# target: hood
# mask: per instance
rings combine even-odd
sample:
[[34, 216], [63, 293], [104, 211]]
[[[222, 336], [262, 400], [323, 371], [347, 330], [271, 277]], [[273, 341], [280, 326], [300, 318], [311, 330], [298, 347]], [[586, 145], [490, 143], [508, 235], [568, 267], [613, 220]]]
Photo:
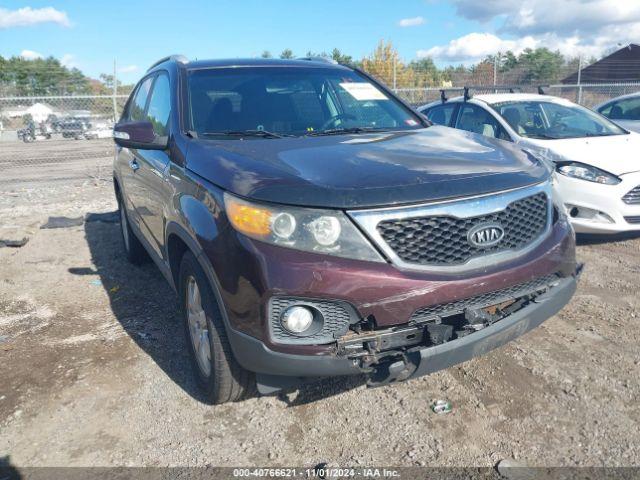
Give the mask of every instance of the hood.
[[538, 183], [548, 178], [548, 168], [513, 144], [445, 127], [434, 126], [419, 130], [365, 134], [273, 139], [220, 140], [193, 140], [188, 149], [187, 168], [224, 189], [250, 199], [296, 205], [335, 208], [360, 208], [414, 203], [490, 193]]
[[640, 120], [619, 120], [617, 119], [613, 121], [620, 126], [626, 129], [636, 133], [640, 132]]
[[544, 157], [555, 162], [560, 161], [575, 161], [591, 165], [616, 175], [621, 175], [633, 172], [640, 171], [640, 135], [632, 132], [628, 134], [597, 137], [578, 138], [550, 140], [527, 139], [520, 144], [522, 146], [529, 145], [542, 153]]

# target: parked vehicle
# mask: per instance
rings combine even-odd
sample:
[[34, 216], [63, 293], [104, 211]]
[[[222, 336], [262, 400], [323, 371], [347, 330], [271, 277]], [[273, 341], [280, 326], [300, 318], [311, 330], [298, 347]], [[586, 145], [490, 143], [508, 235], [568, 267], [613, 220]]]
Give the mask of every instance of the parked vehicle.
[[53, 133], [51, 127], [46, 122], [42, 122], [38, 124], [32, 121], [29, 121], [24, 128], [18, 130], [17, 133], [18, 139], [26, 143], [34, 142], [38, 136], [46, 139], [51, 139]]
[[640, 135], [626, 131], [601, 115], [564, 99], [545, 95], [509, 93], [484, 95], [464, 95], [450, 100], [434, 102], [418, 109], [435, 123], [469, 131], [510, 142], [552, 163], [556, 171], [554, 188], [575, 230], [584, 233], [611, 233], [640, 230], [640, 160], [637, 153], [640, 148]]
[[154, 65], [135, 88], [114, 131], [116, 146], [114, 181], [126, 258], [138, 264], [148, 253], [178, 294], [187, 338], [196, 374], [211, 403], [242, 399], [257, 387], [263, 394], [294, 385], [301, 379], [363, 373], [373, 387], [428, 374], [487, 352], [531, 330], [561, 309], [575, 292], [577, 275], [573, 233], [565, 215], [552, 202], [549, 167], [511, 144], [429, 124], [389, 90], [359, 70], [321, 60], [229, 60], [189, 62], [182, 57], [167, 57]]
[[596, 111], [610, 119], [619, 125], [631, 131], [640, 133], [640, 91], [632, 94], [620, 96], [594, 107]]
[[36, 140], [36, 136], [35, 131], [36, 133], [35, 125], [32, 121], [23, 128], [18, 130], [17, 133], [18, 139], [24, 142], [24, 143], [28, 143], [32, 142]]
[[75, 118], [65, 120], [60, 123], [60, 130], [64, 138], [72, 138], [78, 140], [85, 138], [85, 133], [89, 130], [90, 126], [89, 122], [84, 120]]
[[41, 122], [38, 127], [39, 134], [45, 138], [47, 139], [51, 139], [54, 132], [53, 128], [49, 123], [45, 122]]
[[96, 139], [109, 138], [113, 137], [113, 128], [104, 124], [99, 124], [94, 126], [85, 132], [84, 137], [87, 139]]

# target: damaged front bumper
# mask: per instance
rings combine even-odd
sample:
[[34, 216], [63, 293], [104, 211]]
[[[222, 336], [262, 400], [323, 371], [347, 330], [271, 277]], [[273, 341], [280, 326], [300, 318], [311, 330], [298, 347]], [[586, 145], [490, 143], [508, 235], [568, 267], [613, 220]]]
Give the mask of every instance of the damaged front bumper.
[[536, 297], [526, 306], [488, 326], [463, 337], [426, 348], [415, 348], [407, 350], [399, 359], [386, 365], [384, 369], [378, 369], [374, 371], [369, 382], [371, 386], [427, 375], [484, 354], [513, 340], [536, 327], [562, 309], [572, 297], [576, 289], [576, 278], [570, 277], [560, 280], [558, 284], [544, 293]]
[[303, 378], [357, 374], [367, 374], [369, 386], [377, 386], [417, 377], [435, 372], [484, 354], [520, 336], [539, 325], [562, 309], [570, 300], [576, 289], [576, 275], [563, 278], [559, 277], [546, 287], [500, 303], [496, 303], [490, 308], [468, 308], [464, 311], [441, 317], [441, 321], [424, 322], [413, 325], [369, 332], [352, 333], [338, 341], [335, 353], [331, 355], [295, 355], [271, 350], [262, 341], [238, 332], [231, 332], [230, 338], [235, 355], [244, 368], [258, 373], [258, 385], [262, 393], [268, 393], [290, 385], [294, 385]]

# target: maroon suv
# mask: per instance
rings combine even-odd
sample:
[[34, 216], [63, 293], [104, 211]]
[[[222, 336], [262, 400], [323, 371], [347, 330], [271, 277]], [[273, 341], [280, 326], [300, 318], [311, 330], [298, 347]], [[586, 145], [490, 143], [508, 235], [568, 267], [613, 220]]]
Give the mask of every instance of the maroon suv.
[[569, 301], [577, 286], [573, 231], [551, 198], [550, 171], [542, 161], [509, 143], [430, 124], [385, 87], [361, 71], [318, 59], [199, 61], [170, 56], [155, 64], [136, 86], [114, 131], [117, 153], [113, 172], [126, 255], [134, 264], [150, 256], [179, 295], [196, 374], [212, 403], [238, 400], [258, 389], [264, 394], [312, 377], [365, 374], [371, 387], [424, 375], [475, 357], [516, 338], [555, 314]]

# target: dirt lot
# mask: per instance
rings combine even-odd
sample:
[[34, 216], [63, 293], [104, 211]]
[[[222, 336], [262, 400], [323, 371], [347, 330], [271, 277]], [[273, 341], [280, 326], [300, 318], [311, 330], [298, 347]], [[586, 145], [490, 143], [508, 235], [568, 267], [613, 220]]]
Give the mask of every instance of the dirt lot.
[[[640, 464], [640, 327], [640, 238], [606, 243], [582, 242], [578, 257], [587, 264], [576, 298], [558, 315], [524, 337], [488, 355], [428, 377], [381, 389], [366, 389], [359, 378], [322, 383], [285, 396], [254, 398], [235, 404], [212, 407], [202, 403], [191, 373], [173, 294], [154, 266], [132, 267], [122, 258], [118, 223], [88, 222], [76, 227], [48, 230], [39, 228], [51, 215], [79, 216], [92, 212], [113, 212], [115, 204], [107, 174], [95, 175], [91, 172], [108, 169], [109, 158], [50, 159], [35, 155], [32, 167], [22, 170], [7, 166], [5, 150], [0, 155], [0, 169], [6, 181], [0, 181], [0, 237], [25, 233], [30, 240], [23, 248], [0, 248], [0, 456], [9, 455], [14, 465], [105, 465], [314, 465], [324, 461], [334, 465], [377, 465], [490, 466], [508, 456], [530, 465], [630, 466]], [[449, 399], [455, 404], [452, 414], [436, 415], [428, 408], [433, 399]]]

